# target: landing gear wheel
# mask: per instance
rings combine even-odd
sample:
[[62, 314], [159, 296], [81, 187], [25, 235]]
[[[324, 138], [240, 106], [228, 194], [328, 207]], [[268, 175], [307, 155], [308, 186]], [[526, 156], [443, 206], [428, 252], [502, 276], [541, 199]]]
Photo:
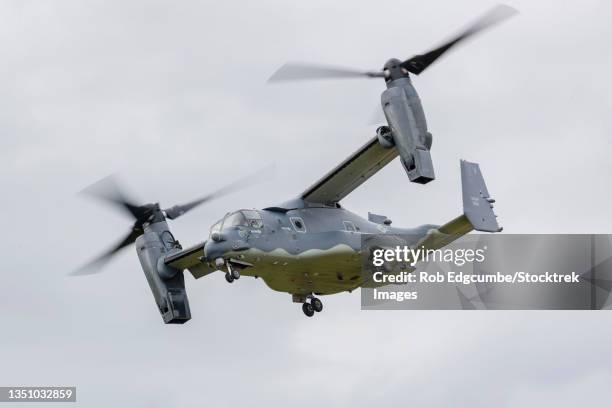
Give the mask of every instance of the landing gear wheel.
[[302, 308], [303, 311], [306, 316], [311, 317], [313, 316], [315, 312], [313, 307], [312, 304], [305, 302], [307, 303], [303, 303]]
[[321, 301], [317, 298], [312, 298], [311, 300], [311, 304], [315, 312], [321, 312], [323, 309], [323, 305]]
[[234, 277], [232, 274], [228, 273], [226, 273], [225, 276], [226, 281], [229, 283], [233, 283], [235, 278]]
[[231, 275], [235, 280], [239, 279], [241, 275], [240, 274], [239, 270], [235, 269], [232, 269], [231, 271]]

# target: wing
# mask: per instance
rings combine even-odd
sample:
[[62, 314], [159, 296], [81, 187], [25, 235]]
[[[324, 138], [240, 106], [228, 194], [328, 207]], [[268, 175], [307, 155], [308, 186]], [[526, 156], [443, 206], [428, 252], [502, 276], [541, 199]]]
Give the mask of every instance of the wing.
[[348, 158], [305, 191], [301, 196], [305, 201], [333, 205], [338, 202], [363, 183], [399, 155], [396, 148], [386, 149], [381, 146], [377, 137], [374, 137]]
[[204, 254], [204, 247], [205, 241], [189, 248], [179, 251], [167, 256], [164, 260], [164, 263], [169, 266], [181, 270], [188, 269], [196, 279], [204, 276], [214, 271], [214, 268], [209, 267], [207, 263], [201, 260]]

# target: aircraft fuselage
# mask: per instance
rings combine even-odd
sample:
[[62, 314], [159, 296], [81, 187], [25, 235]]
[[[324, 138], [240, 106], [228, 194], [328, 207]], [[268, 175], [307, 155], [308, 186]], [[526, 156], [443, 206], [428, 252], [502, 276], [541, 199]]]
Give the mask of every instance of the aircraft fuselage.
[[234, 213], [228, 214], [222, 221], [216, 237], [211, 235], [205, 246], [205, 255], [211, 269], [215, 269], [214, 259], [223, 258], [228, 260], [238, 267], [245, 267], [241, 271], [242, 275], [262, 278], [271, 289], [298, 295], [307, 295], [313, 293], [319, 295], [350, 291], [361, 286], [365, 283], [361, 273], [361, 239], [364, 234], [411, 234], [422, 236], [435, 225], [425, 225], [412, 229], [397, 228], [372, 222], [342, 208], [322, 207], [257, 210], [261, 220], [233, 220], [237, 225], [224, 225], [226, 220], [232, 221]]

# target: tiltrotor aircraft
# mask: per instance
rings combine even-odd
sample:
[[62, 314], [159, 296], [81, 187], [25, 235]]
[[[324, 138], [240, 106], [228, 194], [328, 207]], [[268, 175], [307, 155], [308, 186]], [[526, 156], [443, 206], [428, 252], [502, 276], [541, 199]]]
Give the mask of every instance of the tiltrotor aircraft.
[[411, 181], [425, 183], [433, 179], [429, 149], [431, 142], [420, 103], [410, 83], [408, 72], [419, 73], [451, 46], [499, 18], [499, 7], [451, 42], [430, 52], [403, 62], [392, 60], [387, 63], [383, 72], [365, 75], [385, 77], [388, 88], [383, 95], [383, 106], [390, 127], [371, 139], [353, 154], [294, 199], [259, 210], [245, 209], [228, 213], [211, 227], [208, 237], [202, 242], [184, 249], [170, 231], [167, 220], [174, 220], [197, 206], [235, 190], [245, 183], [241, 181], [192, 202], [163, 209], [158, 203], [138, 205], [127, 199], [109, 178], [104, 181], [106, 193], [96, 192], [98, 196], [120, 207], [135, 218], [131, 230], [119, 243], [74, 274], [80, 275], [94, 273], [118, 251], [134, 242], [141, 265], [162, 317], [165, 323], [184, 323], [192, 317], [185, 288], [184, 271], [188, 270], [196, 280], [217, 271], [224, 271], [226, 280], [231, 283], [243, 276], [261, 278], [271, 289], [291, 294], [294, 303], [302, 303], [302, 311], [309, 317], [324, 309], [319, 297], [379, 285], [362, 272], [362, 238], [378, 235], [388, 236], [402, 234], [416, 237], [413, 244], [430, 248], [440, 248], [472, 230], [491, 232], [501, 231], [492, 209], [494, 200], [490, 197], [478, 165], [465, 161], [460, 162], [463, 200], [463, 214], [443, 225], [426, 224], [415, 228], [395, 228], [387, 217], [370, 213], [365, 219], [343, 208], [340, 201], [399, 155]]
[[309, 317], [324, 308], [318, 296], [352, 291], [360, 287], [374, 287], [379, 285], [362, 273], [361, 236], [377, 234], [402, 234], [416, 237], [415, 247], [440, 248], [472, 230], [496, 232], [501, 230], [492, 209], [493, 200], [490, 196], [477, 164], [461, 161], [461, 172], [463, 199], [463, 214], [442, 226], [428, 224], [413, 228], [394, 228], [385, 216], [370, 214], [367, 220], [343, 208], [339, 201], [399, 155], [395, 147], [387, 149], [374, 137], [360, 149], [295, 199], [259, 210], [245, 209], [229, 213], [213, 225], [206, 241], [184, 249], [170, 231], [167, 220], [173, 220], [199, 205], [228, 192], [229, 188], [190, 203], [162, 209], [158, 203], [139, 205], [130, 202], [118, 189], [101, 197], [125, 209], [135, 219], [131, 230], [116, 246], [74, 274], [88, 274], [96, 271], [119, 250], [134, 243], [143, 270], [163, 319], [165, 323], [183, 323], [192, 318], [185, 288], [184, 270], [189, 270], [196, 280], [217, 271], [224, 271], [226, 280], [231, 283], [243, 276], [261, 278], [271, 289], [291, 294], [294, 302], [302, 303], [303, 312]]

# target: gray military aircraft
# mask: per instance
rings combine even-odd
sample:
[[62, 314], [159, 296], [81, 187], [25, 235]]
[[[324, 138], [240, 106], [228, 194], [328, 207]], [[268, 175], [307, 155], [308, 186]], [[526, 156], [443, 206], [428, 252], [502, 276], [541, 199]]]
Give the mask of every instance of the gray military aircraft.
[[140, 262], [160, 312], [165, 323], [183, 323], [192, 318], [185, 288], [184, 271], [188, 269], [196, 280], [217, 271], [223, 271], [228, 282], [232, 283], [243, 275], [262, 279], [271, 289], [291, 294], [294, 302], [302, 303], [302, 310], [308, 317], [323, 310], [323, 304], [318, 297], [378, 285], [362, 272], [362, 237], [380, 235], [404, 234], [415, 237], [414, 246], [436, 249], [442, 247], [473, 230], [492, 232], [500, 231], [487, 188], [477, 164], [461, 160], [461, 172], [463, 199], [463, 214], [442, 226], [428, 224], [413, 228], [395, 228], [387, 217], [371, 214], [365, 219], [343, 208], [339, 201], [399, 155], [397, 147], [385, 148], [375, 136], [370, 141], [295, 199], [259, 210], [244, 209], [228, 213], [212, 226], [207, 240], [184, 249], [169, 229], [167, 220], [174, 220], [197, 206], [235, 190], [243, 181], [186, 204], [162, 209], [158, 203], [138, 205], [128, 200], [108, 178], [104, 184], [113, 190], [97, 195], [127, 211], [135, 220], [130, 232], [115, 246], [74, 273], [80, 275], [94, 273], [121, 249], [135, 242]]
[[[415, 228], [395, 228], [386, 216], [371, 214], [365, 219], [343, 208], [340, 201], [399, 155], [411, 181], [425, 184], [434, 178], [429, 151], [431, 139], [419, 99], [411, 84], [408, 72], [419, 74], [448, 49], [463, 39], [511, 14], [508, 8], [498, 6], [453, 40], [430, 52], [405, 61], [389, 60], [382, 72], [358, 74], [373, 77], [384, 77], [388, 88], [382, 95], [383, 107], [389, 126], [380, 128], [376, 135], [358, 150], [296, 198], [261, 210], [245, 209], [228, 213], [211, 227], [207, 240], [184, 249], [170, 231], [167, 220], [173, 220], [200, 205], [229, 193], [246, 184], [242, 180], [192, 202], [163, 209], [158, 203], [138, 205], [129, 200], [109, 178], [96, 187], [105, 187], [105, 192], [89, 190], [98, 196], [120, 207], [135, 219], [131, 230], [119, 243], [73, 274], [80, 275], [94, 273], [120, 250], [134, 243], [141, 265], [162, 317], [165, 323], [183, 323], [191, 319], [191, 314], [185, 288], [184, 271], [188, 271], [197, 279], [221, 270], [230, 284], [242, 275], [261, 278], [271, 289], [291, 294], [294, 302], [301, 303], [304, 314], [310, 317], [324, 308], [318, 297], [378, 285], [362, 269], [362, 241], [364, 237], [407, 235], [415, 238], [411, 244], [431, 248], [440, 248], [472, 230], [491, 232], [501, 231], [492, 209], [494, 200], [490, 197], [478, 165], [461, 160], [461, 173], [463, 200], [463, 214], [443, 225], [426, 224]], [[309, 67], [310, 77], [329, 76], [355, 76], [357, 72]], [[304, 66], [285, 66], [275, 77], [280, 80], [304, 75]]]
[[516, 14], [516, 10], [506, 5], [498, 5], [479, 18], [467, 28], [440, 46], [423, 54], [414, 56], [404, 61], [394, 58], [387, 61], [381, 71], [366, 71], [299, 63], [289, 63], [284, 65], [269, 78], [268, 82], [331, 78], [376, 78], [381, 77], [385, 80], [387, 89], [381, 94], [381, 104], [388, 125], [377, 128], [377, 133], [380, 143], [386, 146], [394, 146], [398, 149], [401, 162], [411, 181], [416, 183], [425, 184], [435, 179], [435, 175], [430, 152], [432, 141], [432, 135], [428, 130], [424, 111], [419, 97], [411, 81], [409, 74], [419, 75], [448, 50], [477, 33]]

